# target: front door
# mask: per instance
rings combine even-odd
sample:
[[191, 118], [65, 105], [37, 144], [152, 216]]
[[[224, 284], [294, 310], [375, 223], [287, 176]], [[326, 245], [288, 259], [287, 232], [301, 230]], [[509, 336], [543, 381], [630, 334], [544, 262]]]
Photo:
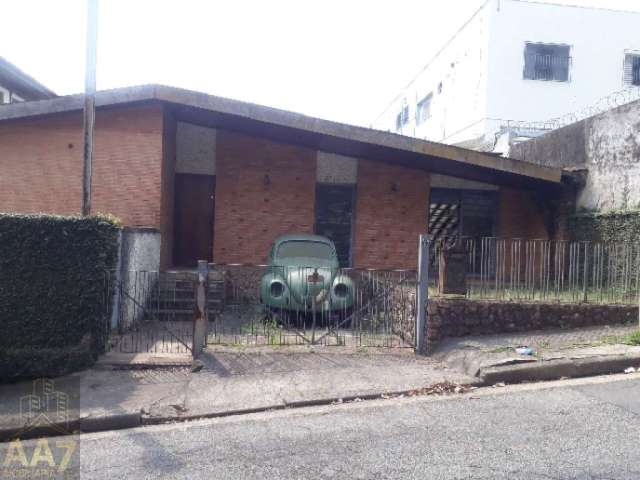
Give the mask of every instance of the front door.
[[175, 201], [173, 258], [175, 266], [188, 267], [195, 267], [198, 260], [212, 261], [215, 188], [215, 176], [190, 174], [175, 174]]

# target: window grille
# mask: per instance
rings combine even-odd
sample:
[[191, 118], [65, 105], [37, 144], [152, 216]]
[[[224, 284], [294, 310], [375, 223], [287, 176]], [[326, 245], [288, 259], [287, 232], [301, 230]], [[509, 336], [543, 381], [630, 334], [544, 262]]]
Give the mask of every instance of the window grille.
[[570, 47], [565, 45], [555, 45], [532, 43], [527, 43], [525, 47], [525, 59], [524, 78], [532, 80], [554, 81], [565, 82], [569, 81], [569, 70], [571, 59], [570, 54]]
[[625, 56], [624, 73], [624, 81], [625, 85], [629, 85], [640, 86], [640, 54], [628, 54]]

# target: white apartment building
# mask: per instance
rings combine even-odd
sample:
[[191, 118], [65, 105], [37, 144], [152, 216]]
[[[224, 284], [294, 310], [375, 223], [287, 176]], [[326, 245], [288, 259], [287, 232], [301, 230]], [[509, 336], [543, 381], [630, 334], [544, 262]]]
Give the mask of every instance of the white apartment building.
[[26, 101], [47, 99], [55, 97], [55, 93], [31, 77], [0, 56], [0, 105]]
[[476, 149], [508, 153], [508, 140], [534, 137], [547, 131], [543, 123], [597, 104], [602, 98], [620, 90], [640, 88], [640, 13], [560, 5], [524, 0], [488, 0], [463, 26], [409, 84], [405, 87], [372, 124], [374, 128], [450, 144], [457, 144]]

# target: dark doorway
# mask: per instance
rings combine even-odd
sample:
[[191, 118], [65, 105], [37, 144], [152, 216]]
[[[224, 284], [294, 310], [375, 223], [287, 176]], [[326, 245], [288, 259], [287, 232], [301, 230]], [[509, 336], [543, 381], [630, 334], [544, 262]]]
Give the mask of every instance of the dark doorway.
[[215, 185], [215, 176], [190, 174], [175, 174], [175, 181], [174, 245], [173, 250], [174, 266], [195, 267], [198, 260], [207, 260], [212, 262], [214, 217]]
[[466, 237], [477, 238], [494, 236], [495, 232], [497, 205], [497, 197], [495, 191], [469, 190], [434, 188], [431, 191], [429, 215], [429, 233], [433, 235], [435, 239], [446, 238]]
[[315, 230], [316, 234], [325, 236], [333, 241], [335, 245], [340, 265], [344, 267], [351, 265], [351, 254], [353, 211], [353, 206], [355, 194], [355, 185], [316, 184]]

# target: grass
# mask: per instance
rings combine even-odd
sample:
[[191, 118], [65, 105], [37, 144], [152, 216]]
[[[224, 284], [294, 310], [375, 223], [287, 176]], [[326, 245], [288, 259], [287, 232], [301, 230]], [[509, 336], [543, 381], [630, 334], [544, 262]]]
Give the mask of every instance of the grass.
[[[551, 287], [545, 291], [538, 287], [534, 289], [516, 288], [512, 289], [504, 285], [496, 290], [495, 285], [488, 283], [484, 287], [470, 282], [468, 286], [467, 298], [474, 300], [491, 300], [531, 302], [570, 303], [577, 304], [584, 303], [584, 292], [581, 288], [557, 291]], [[596, 304], [625, 304], [636, 305], [638, 300], [636, 291], [612, 288], [606, 289], [598, 289], [588, 288], [587, 293], [587, 303]], [[434, 287], [429, 289], [429, 297], [438, 296], [437, 289]]]
[[636, 346], [640, 345], [640, 330], [639, 330], [623, 336], [621, 339], [623, 344]]

